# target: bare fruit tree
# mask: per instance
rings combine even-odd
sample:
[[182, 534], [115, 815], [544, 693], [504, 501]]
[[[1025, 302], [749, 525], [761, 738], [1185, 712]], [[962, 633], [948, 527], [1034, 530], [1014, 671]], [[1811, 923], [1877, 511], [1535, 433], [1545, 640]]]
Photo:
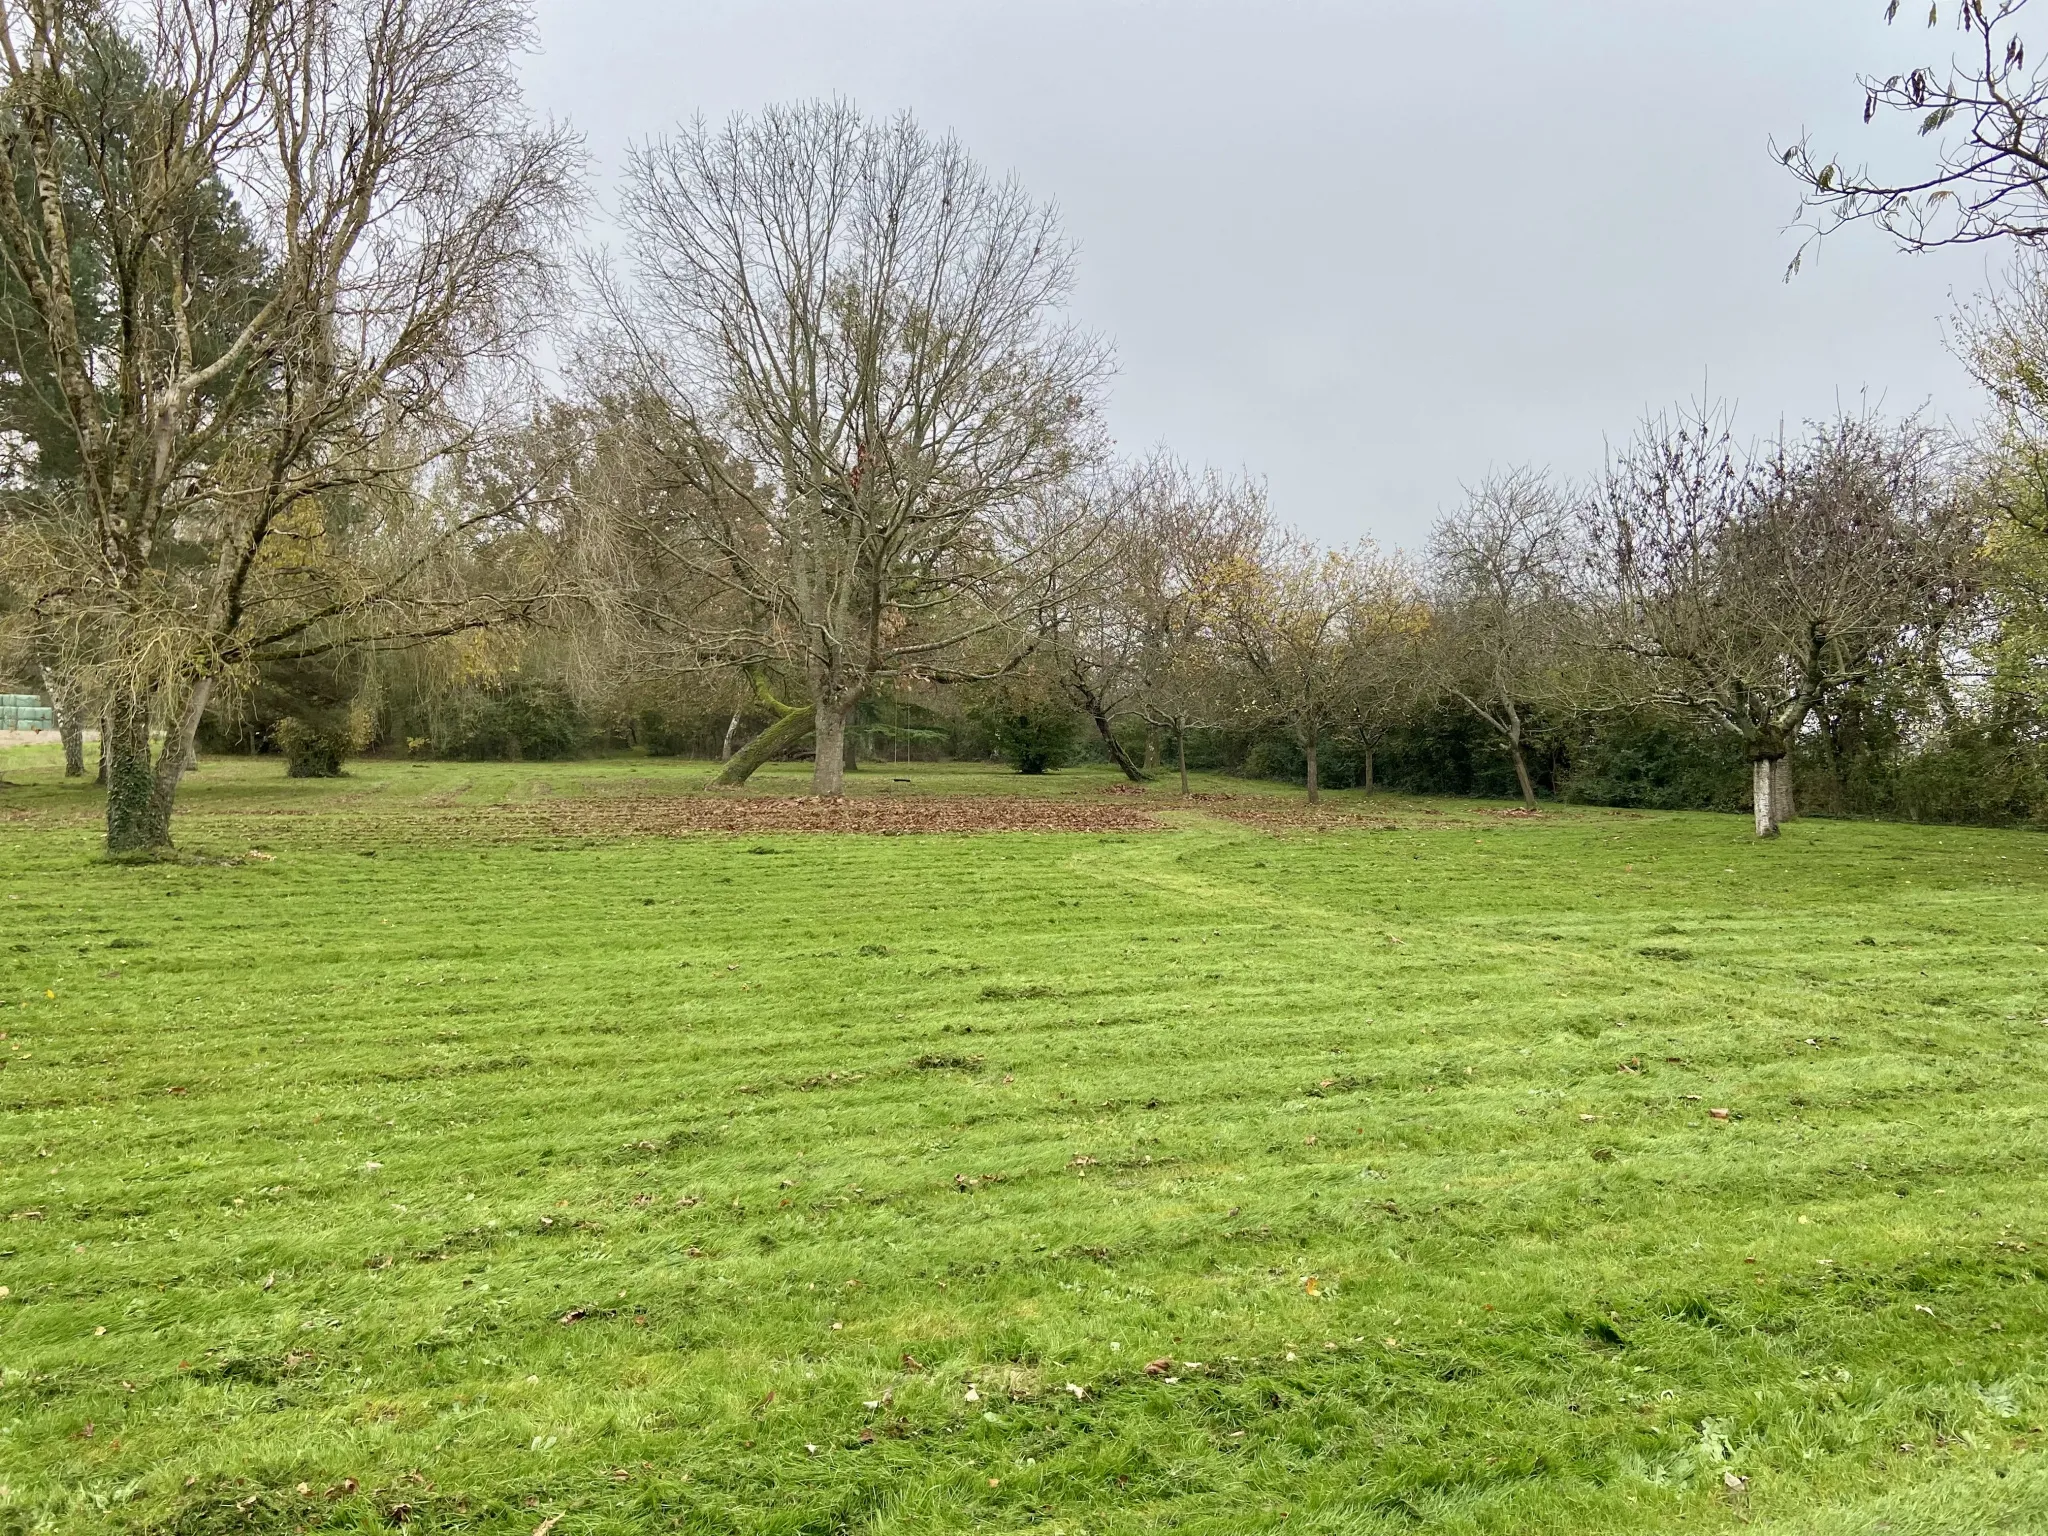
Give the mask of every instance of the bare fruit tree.
[[1531, 706], [1559, 693], [1561, 652], [1570, 621], [1571, 516], [1565, 499], [1549, 481], [1527, 469], [1493, 474], [1470, 492], [1463, 508], [1435, 526], [1430, 547], [1433, 613], [1427, 654], [1438, 686], [1459, 699], [1499, 737], [1510, 754], [1523, 804], [1533, 809], [1537, 798], [1526, 757]]
[[1050, 561], [1032, 624], [1038, 638], [1036, 662], [1054, 687], [1090, 721], [1110, 761], [1134, 784], [1150, 778], [1117, 735], [1117, 726], [1137, 714], [1148, 638], [1142, 605], [1133, 589], [1134, 576], [1149, 558], [1145, 513], [1156, 466], [1121, 464], [1056, 489], [1043, 510], [1044, 545], [1064, 544], [1061, 556]]
[[1914, 422], [1891, 425], [1852, 416], [1812, 427], [1804, 437], [1751, 450], [1734, 441], [1726, 411], [1702, 409], [1649, 422], [1611, 463], [1590, 500], [1592, 570], [1585, 608], [1612, 648], [1636, 665], [1643, 701], [1680, 708], [1737, 737], [1751, 762], [1757, 836], [1773, 836], [1792, 809], [1788, 757], [1795, 738], [1822, 698], [1870, 676], [1914, 629], [1938, 623], [1947, 597], [1963, 589], [1955, 574], [1976, 546], [1975, 529], [1947, 474], [1935, 436]]
[[1132, 506], [1133, 531], [1124, 548], [1122, 593], [1144, 640], [1137, 659], [1139, 713], [1151, 730], [1162, 732], [1172, 741], [1181, 795], [1189, 794], [1187, 743], [1190, 730], [1222, 725], [1236, 716], [1237, 700], [1230, 647], [1222, 629], [1236, 577], [1254, 556], [1269, 528], [1265, 490], [1259, 481], [1207, 471], [1197, 474], [1179, 461], [1160, 456], [1152, 459], [1143, 494]]
[[1273, 533], [1252, 557], [1241, 562], [1223, 595], [1219, 625], [1241, 669], [1246, 718], [1284, 725], [1304, 754], [1308, 803], [1320, 803], [1320, 751], [1353, 711], [1351, 695], [1361, 679], [1360, 657], [1382, 626], [1398, 621], [1392, 596], [1398, 584], [1395, 568], [1367, 543], [1345, 550], [1321, 550], [1294, 534]]
[[1095, 399], [1107, 362], [1102, 346], [1061, 318], [1073, 264], [1053, 214], [1010, 181], [991, 179], [953, 139], [927, 136], [907, 116], [874, 123], [835, 101], [769, 109], [716, 130], [700, 125], [637, 150], [628, 168], [622, 214], [628, 237], [625, 281], [603, 283], [610, 333], [592, 348], [609, 388], [623, 384], [669, 417], [642, 469], [647, 487], [689, 493], [689, 559], [733, 600], [698, 644], [705, 664], [780, 662], [804, 680], [814, 717], [816, 793], [843, 792], [842, 740], [849, 711], [881, 679], [932, 676], [965, 647], [1009, 624], [1027, 595], [1017, 578], [1041, 553], [1025, 509], [1096, 451]]
[[531, 124], [522, 111], [512, 57], [530, 35], [519, 0], [157, 0], [153, 6], [14, 0], [0, 11], [0, 247], [19, 328], [69, 462], [63, 475], [8, 500], [0, 555], [105, 705], [109, 852], [168, 847], [171, 811], [198, 724], [217, 685], [239, 669], [353, 643], [399, 643], [491, 622], [519, 606], [515, 598], [470, 598], [450, 583], [441, 556], [506, 509], [421, 507], [436, 465], [477, 433], [471, 411], [530, 343], [564, 217], [576, 201], [580, 151], [566, 131]]

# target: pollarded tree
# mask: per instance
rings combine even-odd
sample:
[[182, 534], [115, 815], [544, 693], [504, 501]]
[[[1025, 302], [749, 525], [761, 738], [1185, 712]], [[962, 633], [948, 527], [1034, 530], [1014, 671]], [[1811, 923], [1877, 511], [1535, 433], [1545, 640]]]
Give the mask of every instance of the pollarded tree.
[[872, 123], [836, 101], [772, 109], [714, 131], [701, 125], [634, 153], [623, 198], [628, 281], [604, 284], [611, 334], [592, 348], [610, 389], [625, 385], [667, 415], [640, 462], [643, 487], [689, 494], [689, 559], [755, 620], [751, 633], [734, 634], [726, 612], [701, 646], [705, 662], [778, 661], [805, 679], [814, 716], [816, 791], [842, 792], [842, 738], [850, 709], [881, 679], [935, 676], [966, 646], [1013, 623], [1031, 584], [1016, 580], [1042, 553], [1026, 508], [1096, 451], [1095, 395], [1106, 364], [1103, 348], [1061, 318], [1072, 262], [1051, 211], [979, 168], [955, 140], [929, 137], [907, 117]]
[[1424, 653], [1437, 686], [1458, 698], [1501, 739], [1510, 754], [1524, 805], [1533, 808], [1537, 800], [1526, 757], [1532, 707], [1561, 694], [1560, 674], [1571, 611], [1567, 590], [1572, 550], [1570, 513], [1564, 498], [1550, 482], [1532, 471], [1520, 469], [1490, 476], [1469, 493], [1463, 509], [1435, 526], [1430, 549], [1432, 614]]
[[1789, 752], [1794, 739], [1822, 698], [1868, 679], [1920, 631], [1938, 623], [1976, 546], [1976, 531], [1930, 432], [1913, 422], [1890, 425], [1848, 416], [1754, 452], [1735, 443], [1725, 411], [1701, 410], [1652, 421], [1613, 459], [1590, 500], [1588, 612], [1611, 649], [1634, 663], [1643, 701], [1682, 708], [1738, 738], [1751, 762], [1757, 835], [1773, 836], [1790, 808]]
[[67, 467], [61, 483], [5, 499], [0, 556], [105, 705], [109, 852], [168, 847], [171, 812], [197, 727], [216, 686], [233, 671], [355, 643], [398, 644], [494, 621], [519, 605], [457, 591], [443, 556], [476, 540], [507, 509], [428, 502], [434, 468], [474, 436], [481, 388], [529, 347], [579, 163], [573, 138], [525, 118], [511, 61], [530, 33], [520, 0], [163, 0], [133, 6], [88, 0], [20, 0], [0, 10], [0, 260], [9, 269], [8, 318], [35, 337], [10, 352], [32, 368]]

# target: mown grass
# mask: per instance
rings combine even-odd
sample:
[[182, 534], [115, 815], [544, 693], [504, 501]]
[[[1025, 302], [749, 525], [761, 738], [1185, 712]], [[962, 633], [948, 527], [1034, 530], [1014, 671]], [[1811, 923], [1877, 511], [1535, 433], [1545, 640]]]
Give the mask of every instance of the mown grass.
[[[510, 841], [436, 806], [687, 788], [701, 764], [367, 765], [335, 785], [286, 784], [271, 764], [209, 764], [192, 785], [182, 845], [233, 861], [114, 868], [94, 861], [94, 803], [36, 749], [7, 755], [0, 801], [0, 1285], [0, 1531], [375, 1530], [613, 1532], [2027, 1531], [2048, 1528], [2043, 1068], [2048, 1065], [2048, 844], [2030, 834], [1806, 821], [1757, 846], [1737, 818], [1560, 810], [1529, 822], [1470, 805], [1375, 799], [1370, 823], [1267, 831], [1195, 808], [1155, 833], [955, 837], [771, 836]], [[1101, 776], [1071, 772], [1037, 785], [917, 768], [912, 788], [1097, 794]]]

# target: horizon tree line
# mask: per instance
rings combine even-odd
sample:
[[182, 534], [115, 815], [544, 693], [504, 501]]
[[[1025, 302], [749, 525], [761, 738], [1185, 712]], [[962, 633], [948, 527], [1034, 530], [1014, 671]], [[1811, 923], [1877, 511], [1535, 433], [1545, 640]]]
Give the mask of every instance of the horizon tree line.
[[[842, 100], [781, 106], [645, 142], [625, 167], [616, 258], [583, 251], [581, 143], [525, 109], [511, 62], [533, 25], [522, 0], [156, 0], [12, 0], [0, 28], [0, 610], [17, 669], [42, 681], [62, 721], [68, 772], [83, 774], [83, 728], [99, 730], [110, 855], [167, 850], [178, 789], [206, 722], [268, 696], [295, 771], [336, 771], [393, 678], [448, 694], [517, 676], [538, 657], [566, 691], [613, 702], [662, 688], [728, 709], [722, 783], [810, 742], [815, 794], [842, 794], [860, 710], [886, 698], [972, 698], [1016, 721], [1064, 709], [1134, 783], [1173, 771], [1186, 794], [1189, 734], [1228, 727], [1280, 732], [1299, 753], [1312, 806], [1333, 746], [1362, 754], [1365, 776], [1401, 721], [1441, 702], [1499, 741], [1527, 807], [1538, 722], [1664, 710], [1740, 746], [1760, 837], [1793, 814], [1789, 755], [1802, 736], [1915, 689], [1937, 718], [1892, 723], [1921, 737], [2031, 698], [2048, 645], [2048, 275], [2027, 261], [1972, 320], [1970, 358], [1994, 410], [1976, 440], [1858, 412], [1746, 442], [1714, 401], [1648, 418], [1583, 485], [1522, 466], [1486, 476], [1416, 554], [1314, 544], [1274, 514], [1262, 483], [1153, 455], [1119, 460], [1101, 422], [1110, 351], [1066, 315], [1074, 255], [1052, 209], [905, 116], [873, 121]], [[1782, 155], [1826, 228], [1868, 218], [1910, 247], [1971, 238], [2045, 243], [2042, 106], [2013, 31], [2025, 0], [1951, 8], [1970, 45], [1954, 68], [1867, 82], [1869, 112], [1915, 110], [1942, 148], [1931, 178], [1890, 184], [1794, 146]]]

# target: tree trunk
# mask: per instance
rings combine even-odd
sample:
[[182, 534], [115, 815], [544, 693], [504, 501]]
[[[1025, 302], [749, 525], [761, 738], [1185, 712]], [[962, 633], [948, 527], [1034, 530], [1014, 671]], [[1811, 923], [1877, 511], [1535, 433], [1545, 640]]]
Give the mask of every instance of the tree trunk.
[[813, 794], [826, 798], [838, 798], [844, 794], [844, 746], [845, 728], [850, 706], [844, 703], [821, 702], [815, 706], [815, 738]]
[[1369, 795], [1373, 793], [1375, 788], [1374, 775], [1375, 764], [1374, 759], [1374, 750], [1369, 746], [1364, 749], [1363, 774], [1363, 791]]
[[1791, 759], [1789, 754], [1773, 761], [1771, 799], [1774, 820], [1780, 825], [1795, 818], [1797, 814], [1793, 790]]
[[1148, 775], [1155, 774], [1160, 770], [1161, 762], [1160, 727], [1148, 722], [1146, 726], [1144, 752], [1141, 766]]
[[777, 719], [733, 755], [713, 782], [713, 786], [736, 787], [744, 784], [756, 770], [782, 750], [796, 743], [813, 728], [813, 709], [806, 705], [794, 709]]
[[1520, 792], [1526, 808], [1534, 809], [1537, 802], [1532, 780], [1528, 770], [1522, 744], [1518, 738], [1509, 742]]
[[736, 706], [732, 713], [724, 736], [719, 759], [722, 763], [729, 762], [734, 754], [737, 736], [742, 720], [744, 706]]
[[1755, 835], [1761, 839], [1778, 836], [1778, 822], [1775, 800], [1776, 764], [1782, 759], [1760, 758], [1752, 760]]
[[190, 686], [181, 712], [169, 724], [152, 779], [151, 812], [160, 837], [160, 847], [172, 846], [169, 829], [176, 796], [183, 775], [196, 766], [196, 734], [211, 696], [213, 678], [204, 676]]
[[1090, 708], [1090, 715], [1112, 761], [1129, 782], [1145, 782], [1151, 777], [1138, 765], [1114, 735], [1111, 721], [1105, 712], [1098, 708]]
[[1181, 795], [1185, 798], [1190, 794], [1186, 752], [1186, 727], [1184, 723], [1175, 730]]
[[45, 691], [49, 698], [63, 750], [66, 779], [84, 777], [84, 750], [83, 725], [78, 713], [73, 691], [59, 680], [53, 669], [44, 666], [42, 675]]
[[1305, 743], [1307, 803], [1312, 806], [1318, 805], [1320, 797], [1318, 747], [1320, 743], [1312, 737]]
[[103, 710], [100, 719], [99, 744], [96, 778], [97, 787], [106, 788], [109, 782], [109, 741], [111, 732], [110, 715]]
[[107, 780], [106, 852], [112, 856], [146, 854], [163, 849], [168, 843], [168, 825], [159, 826], [154, 814], [154, 787], [150, 747], [150, 713], [148, 696], [123, 687], [109, 703], [102, 741], [102, 764]]

